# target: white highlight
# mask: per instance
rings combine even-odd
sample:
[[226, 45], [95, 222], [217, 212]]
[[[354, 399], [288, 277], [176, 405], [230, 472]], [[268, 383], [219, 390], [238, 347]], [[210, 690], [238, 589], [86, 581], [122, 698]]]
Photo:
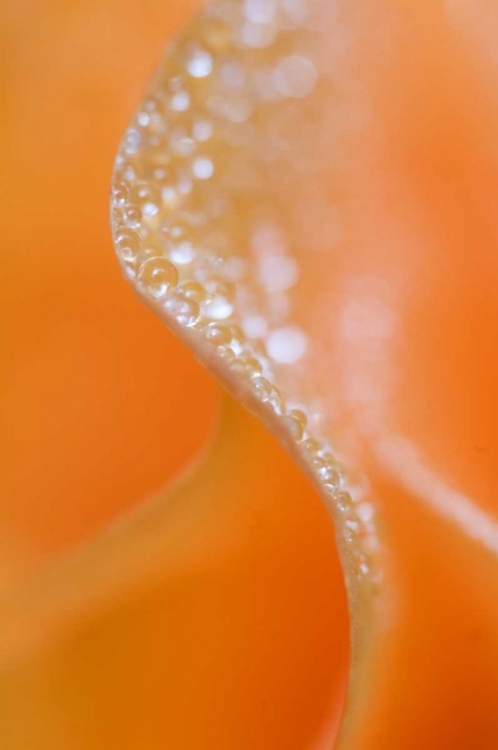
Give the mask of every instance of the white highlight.
[[190, 104], [190, 96], [188, 92], [184, 91], [178, 91], [171, 99], [171, 108], [176, 111], [180, 112], [184, 112], [189, 108]]
[[244, 6], [244, 10], [247, 20], [253, 23], [259, 23], [263, 24], [272, 22], [275, 16], [275, 4], [270, 0], [245, 0]]
[[285, 256], [277, 255], [273, 256], [262, 257], [259, 261], [258, 266], [258, 276], [260, 283], [269, 290], [285, 290], [290, 288], [297, 282], [299, 274], [299, 269], [296, 261], [292, 258]]
[[190, 58], [187, 64], [187, 69], [191, 76], [197, 78], [204, 78], [210, 75], [213, 69], [213, 59], [209, 52], [202, 50], [196, 50]]
[[289, 326], [272, 332], [268, 337], [267, 342], [267, 348], [269, 356], [275, 361], [284, 364], [292, 364], [300, 360], [306, 351], [308, 343], [308, 339], [304, 333], [300, 328]]
[[198, 120], [194, 123], [192, 132], [194, 139], [200, 142], [204, 142], [208, 140], [212, 137], [213, 133], [213, 126], [211, 122], [207, 120]]
[[494, 553], [498, 553], [498, 522], [479, 508], [472, 500], [462, 493], [449, 487], [436, 473], [424, 464], [419, 452], [411, 441], [401, 436], [381, 438], [377, 443], [377, 454], [382, 463], [395, 475], [408, 491], [426, 502], [447, 519], [462, 529], [464, 533], [482, 544]]
[[312, 62], [308, 58], [295, 54], [281, 60], [278, 64], [274, 71], [273, 78], [275, 87], [282, 96], [297, 98], [301, 98], [311, 93], [315, 86], [317, 79], [317, 72]]
[[225, 298], [221, 296], [217, 296], [207, 301], [203, 304], [203, 311], [204, 315], [212, 320], [225, 320], [233, 314], [233, 305]]
[[193, 165], [193, 172], [195, 177], [201, 180], [205, 180], [211, 178], [214, 173], [214, 165], [210, 158], [204, 157], [199, 157], [194, 160]]
[[242, 328], [245, 334], [250, 338], [263, 338], [267, 333], [268, 328], [266, 319], [263, 316], [253, 315], [245, 317], [242, 323]]

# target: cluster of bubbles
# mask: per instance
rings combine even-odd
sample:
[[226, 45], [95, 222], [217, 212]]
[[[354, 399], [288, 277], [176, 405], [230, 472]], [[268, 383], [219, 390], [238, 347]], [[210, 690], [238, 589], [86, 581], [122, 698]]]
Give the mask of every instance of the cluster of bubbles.
[[[295, 101], [312, 97], [321, 80], [312, 53], [318, 33], [307, 13], [309, 0], [231, 0], [211, 6], [176, 44], [157, 73], [146, 98], [125, 135], [114, 169], [111, 207], [114, 244], [124, 271], [150, 300], [180, 326], [189, 329], [250, 394], [281, 423], [334, 509], [341, 517], [344, 540], [359, 578], [371, 575], [376, 541], [372, 506], [355, 493], [338, 458], [326, 442], [313, 437], [308, 409], [286, 401], [276, 384], [275, 366], [290, 366], [305, 356], [307, 335], [292, 322], [289, 293], [300, 275], [295, 260], [288, 253], [288, 234], [279, 220], [279, 207], [266, 181], [267, 167], [290, 157], [260, 133], [272, 133], [264, 124], [287, 107], [292, 118]], [[237, 246], [246, 250], [239, 258], [233, 250]], [[271, 326], [267, 309], [273, 304]], [[254, 204], [262, 209], [254, 219]]]

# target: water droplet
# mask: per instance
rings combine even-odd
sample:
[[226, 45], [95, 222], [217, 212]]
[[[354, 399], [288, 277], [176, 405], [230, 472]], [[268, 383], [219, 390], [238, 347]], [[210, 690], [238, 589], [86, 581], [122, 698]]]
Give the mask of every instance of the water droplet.
[[187, 281], [181, 284], [180, 289], [181, 293], [185, 296], [196, 301], [198, 304], [202, 303], [205, 298], [206, 294], [205, 290], [203, 286], [197, 282], [193, 281]]
[[265, 403], [270, 397], [272, 387], [269, 381], [265, 378], [260, 376], [255, 376], [251, 381], [252, 390], [257, 398]]
[[136, 229], [140, 228], [142, 221], [142, 213], [137, 206], [127, 204], [124, 209], [124, 216], [125, 220], [129, 227]]
[[185, 297], [177, 293], [174, 293], [165, 300], [165, 308], [167, 312], [175, 318], [180, 325], [187, 327], [193, 327], [198, 321], [200, 316], [199, 305], [193, 300]]
[[126, 202], [128, 195], [128, 185], [122, 181], [114, 183], [112, 190], [112, 194], [113, 202], [115, 206], [123, 206]]
[[336, 487], [332, 484], [326, 482], [322, 484], [323, 491], [329, 496], [333, 497], [335, 495], [336, 491]]
[[160, 199], [160, 194], [158, 189], [152, 185], [138, 182], [130, 189], [129, 196], [129, 201], [131, 205], [137, 207], [141, 211], [143, 216], [153, 216], [159, 211]]
[[142, 241], [142, 246], [141, 255], [144, 260], [155, 257], [160, 257], [164, 256], [163, 250], [156, 242], [151, 242], [149, 238], [147, 238]]
[[124, 229], [117, 234], [114, 240], [117, 253], [122, 260], [126, 262], [132, 262], [136, 260], [140, 254], [141, 242], [139, 235], [134, 231], [130, 229]]
[[149, 294], [153, 297], [157, 299], [165, 297], [168, 291], [177, 284], [178, 278], [178, 274], [174, 266], [167, 259], [160, 257], [156, 257], [145, 260], [140, 267], [138, 275], [138, 280], [140, 284], [144, 286]]
[[337, 508], [343, 513], [350, 511], [353, 505], [353, 502], [351, 496], [348, 492], [344, 491], [336, 492], [335, 497]]
[[307, 417], [305, 413], [300, 409], [295, 408], [288, 411], [288, 415], [292, 417], [299, 422], [299, 423], [304, 431], [307, 425]]
[[281, 395], [279, 391], [275, 386], [271, 386], [270, 393], [267, 401], [271, 406], [274, 412], [278, 415], [282, 415], [284, 412], [284, 403]]
[[283, 421], [282, 419], [284, 425], [287, 429], [294, 440], [298, 442], [302, 440], [304, 433], [304, 431], [300, 421], [293, 416], [288, 414], [284, 416]]
[[224, 345], [226, 346], [219, 346], [217, 350], [218, 355], [225, 363], [230, 365], [235, 359], [235, 354], [230, 346]]
[[205, 335], [207, 340], [214, 345], [219, 346], [229, 345], [232, 337], [229, 328], [215, 323], [209, 323], [206, 328]]
[[231, 367], [232, 370], [238, 373], [252, 378], [252, 377], [261, 375], [262, 369], [261, 364], [255, 358], [248, 356], [242, 356], [233, 360]]
[[315, 456], [318, 452], [320, 448], [318, 441], [313, 438], [308, 438], [302, 443], [302, 448], [311, 456]]
[[325, 465], [319, 469], [317, 473], [319, 478], [325, 483], [338, 489], [341, 484], [341, 476], [338, 471], [329, 465]]

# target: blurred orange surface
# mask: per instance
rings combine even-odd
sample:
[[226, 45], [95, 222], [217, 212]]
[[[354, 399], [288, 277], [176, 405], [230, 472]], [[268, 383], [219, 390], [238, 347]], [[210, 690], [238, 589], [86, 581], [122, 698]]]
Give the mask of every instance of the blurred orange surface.
[[3, 257], [0, 302], [1, 349], [0, 392], [0, 432], [1, 448], [0, 497], [1, 581], [90, 534], [116, 514], [134, 504], [177, 473], [203, 445], [212, 427], [217, 398], [212, 380], [178, 341], [139, 304], [121, 277], [113, 253], [108, 224], [108, 194], [111, 169], [117, 145], [154, 62], [168, 36], [191, 12], [193, 3], [108, 2], [16, 2], [3, 3], [0, 18], [7, 90], [0, 109], [0, 135], [3, 145]]

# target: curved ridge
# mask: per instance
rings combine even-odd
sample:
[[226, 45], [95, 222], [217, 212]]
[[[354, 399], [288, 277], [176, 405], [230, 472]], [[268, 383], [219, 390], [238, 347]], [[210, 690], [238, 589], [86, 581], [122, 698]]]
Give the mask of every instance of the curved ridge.
[[[430, 197], [445, 211], [458, 205], [472, 221], [476, 212], [451, 193], [453, 180], [466, 176], [470, 147], [461, 151], [457, 168], [449, 167], [463, 132], [472, 140], [477, 131], [464, 98], [449, 87], [445, 57], [461, 71], [464, 90], [472, 90], [481, 110], [480, 91], [439, 1], [424, 10], [424, 27], [414, 5], [343, 3], [312, 0], [297, 3], [228, 0], [211, 4], [168, 50], [126, 134], [116, 162], [112, 191], [112, 219], [115, 245], [123, 269], [139, 293], [192, 348], [233, 394], [262, 418], [312, 478], [334, 514], [349, 595], [353, 640], [352, 686], [340, 746], [376, 747], [376, 731], [388, 742], [406, 743], [408, 725], [388, 728], [387, 707], [367, 698], [375, 679], [385, 697], [398, 683], [393, 666], [380, 678], [374, 673], [406, 651], [409, 608], [423, 603], [409, 557], [399, 544], [410, 544], [410, 522], [401, 528], [401, 518], [420, 514], [419, 501], [435, 512], [434, 529], [445, 539], [447, 519], [456, 522], [454, 547], [469, 553], [475, 542], [490, 540], [493, 553], [496, 527], [492, 516], [456, 492], [442, 502], [437, 486], [438, 473], [417, 469], [411, 483], [409, 462], [399, 448], [408, 445], [392, 407], [399, 400], [402, 327], [412, 325], [431, 282], [437, 290], [449, 243], [457, 236], [433, 218]], [[437, 555], [423, 528], [425, 519], [412, 531], [419, 534], [419, 565], [427, 541], [431, 571], [446, 581], [457, 610], [463, 601], [451, 571], [437, 567]], [[437, 117], [458, 123], [454, 143], [446, 144]], [[427, 611], [421, 633], [432, 651], [431, 613]], [[445, 48], [440, 64], [433, 65], [428, 51], [441, 42]], [[415, 129], [415, 103], [427, 106], [427, 118]], [[436, 248], [443, 259], [435, 272], [427, 248]], [[429, 723], [423, 730], [442, 738], [454, 730], [433, 729]], [[466, 640], [464, 624], [453, 633], [456, 644]], [[430, 84], [420, 77], [417, 65], [431, 73]], [[427, 678], [429, 656], [416, 680]], [[436, 170], [432, 192], [422, 193]], [[427, 339], [414, 332], [414, 348]], [[476, 591], [470, 577], [461, 590]], [[483, 549], [483, 571], [492, 562]], [[359, 726], [360, 707], [367, 719]], [[404, 507], [393, 510], [401, 496]], [[429, 362], [425, 349], [419, 361]]]
[[[381, 580], [381, 547], [366, 477], [347, 471], [315, 390], [307, 385], [313, 365], [307, 350], [313, 346], [296, 309], [296, 290], [306, 283], [303, 253], [333, 254], [340, 241], [339, 221], [340, 194], [319, 205], [317, 199], [330, 173], [339, 174], [351, 140], [351, 110], [360, 105], [348, 89], [347, 50], [341, 47], [342, 30], [335, 5], [327, 2], [278, 3], [250, 1], [211, 4], [168, 49], [122, 142], [113, 175], [111, 215], [115, 247], [124, 272], [147, 303], [192, 347], [198, 357], [217, 374], [228, 389], [262, 418], [310, 475], [335, 517], [353, 618], [354, 660], [364, 662], [365, 634], [373, 610], [371, 601]], [[313, 227], [307, 213], [314, 203]]]
[[[363, 478], [349, 475], [327, 428], [315, 393], [304, 384], [311, 367], [307, 350], [312, 345], [296, 313], [296, 290], [305, 282], [296, 249], [302, 252], [332, 251], [337, 238], [330, 234], [330, 211], [338, 208], [330, 200], [316, 210], [316, 232], [306, 237], [305, 212], [316, 196], [300, 184], [311, 178], [322, 185], [328, 170], [339, 171], [337, 148], [316, 152], [316, 142], [326, 145], [337, 132], [338, 98], [330, 71], [330, 39], [341, 36], [334, 5], [327, 3], [282, 4], [229, 2], [211, 4], [167, 52], [125, 136], [115, 166], [112, 189], [112, 222], [115, 246], [125, 274], [152, 307], [189, 342], [199, 356], [236, 396], [262, 414], [300, 459], [331, 506], [341, 532], [348, 576], [372, 585], [378, 582], [379, 537], [375, 527], [375, 509], [366, 496]], [[342, 49], [336, 54], [338, 67], [344, 56]], [[302, 128], [308, 129], [304, 142]]]

